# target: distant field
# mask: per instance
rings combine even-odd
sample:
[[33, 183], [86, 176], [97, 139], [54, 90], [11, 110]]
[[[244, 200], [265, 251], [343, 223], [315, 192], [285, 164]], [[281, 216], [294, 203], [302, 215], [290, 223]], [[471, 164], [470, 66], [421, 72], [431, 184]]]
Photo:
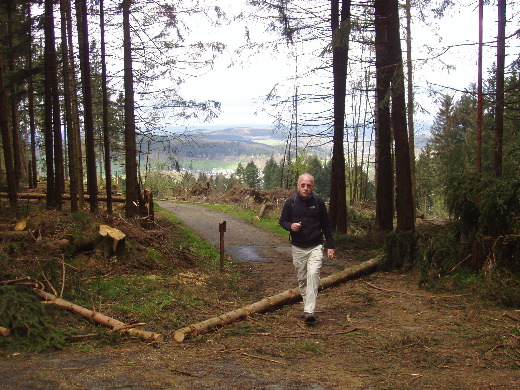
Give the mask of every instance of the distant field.
[[206, 171], [211, 171], [212, 169], [216, 169], [231, 170], [235, 171], [238, 165], [238, 161], [209, 160], [193, 160], [189, 161], [185, 161], [181, 162], [182, 167], [187, 169], [191, 166], [193, 170]]

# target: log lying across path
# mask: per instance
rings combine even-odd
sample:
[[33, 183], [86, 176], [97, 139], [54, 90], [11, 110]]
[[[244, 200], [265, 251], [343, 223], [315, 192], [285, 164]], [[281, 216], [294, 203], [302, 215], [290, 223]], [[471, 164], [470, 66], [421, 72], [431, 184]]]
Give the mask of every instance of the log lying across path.
[[[186, 337], [198, 335], [209, 332], [213, 329], [234, 322], [251, 314], [265, 312], [274, 308], [299, 301], [302, 298], [298, 287], [297, 287], [269, 297], [265, 298], [260, 301], [224, 314], [220, 316], [211, 318], [199, 323], [193, 324], [181, 329], [174, 331], [174, 340], [181, 343]], [[326, 277], [320, 280], [319, 290], [321, 290], [332, 287], [366, 273], [374, 271], [382, 257], [377, 257], [362, 263]]]
[[41, 298], [48, 302], [51, 302], [62, 308], [69, 310], [81, 315], [85, 318], [110, 328], [114, 331], [125, 333], [131, 336], [134, 336], [146, 341], [163, 342], [164, 340], [164, 335], [142, 330], [131, 328], [131, 326], [137, 326], [142, 324], [129, 325], [100, 313], [81, 307], [40, 289], [36, 288], [32, 290]]

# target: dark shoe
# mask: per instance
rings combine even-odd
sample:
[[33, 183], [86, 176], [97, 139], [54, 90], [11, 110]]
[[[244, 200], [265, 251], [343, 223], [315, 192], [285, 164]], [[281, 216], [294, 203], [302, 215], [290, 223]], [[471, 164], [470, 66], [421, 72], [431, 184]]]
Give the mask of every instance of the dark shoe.
[[304, 321], [306, 323], [312, 323], [316, 321], [314, 314], [310, 313], [304, 313], [304, 317], [303, 315]]

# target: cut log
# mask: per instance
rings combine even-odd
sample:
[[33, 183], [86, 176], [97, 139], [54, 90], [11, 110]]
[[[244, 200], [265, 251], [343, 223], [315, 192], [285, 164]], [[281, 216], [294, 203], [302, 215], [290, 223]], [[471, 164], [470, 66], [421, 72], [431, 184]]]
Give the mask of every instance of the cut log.
[[[214, 329], [234, 322], [251, 314], [265, 312], [281, 306], [299, 301], [302, 298], [298, 287], [285, 291], [252, 304], [227, 313], [186, 327], [175, 331], [174, 336], [175, 341], [182, 342], [186, 337], [198, 335], [206, 333]], [[360, 264], [346, 269], [340, 272], [328, 276], [320, 280], [319, 289], [321, 290], [335, 286], [346, 281], [375, 270], [380, 260], [380, 257], [376, 257]]]
[[33, 289], [36, 295], [48, 302], [52, 303], [60, 307], [76, 313], [87, 319], [108, 327], [115, 331], [127, 334], [131, 336], [137, 337], [145, 341], [164, 342], [164, 335], [147, 331], [131, 328], [132, 325], [126, 324], [118, 320], [109, 317], [98, 312], [95, 312], [72, 303], [40, 289]]
[[7, 337], [9, 335], [10, 331], [10, 329], [5, 328], [1, 326], [0, 327], [0, 335], [4, 337]]
[[99, 234], [104, 237], [105, 237], [109, 245], [109, 254], [119, 254], [123, 252], [126, 235], [118, 229], [111, 227], [107, 225], [99, 225]]

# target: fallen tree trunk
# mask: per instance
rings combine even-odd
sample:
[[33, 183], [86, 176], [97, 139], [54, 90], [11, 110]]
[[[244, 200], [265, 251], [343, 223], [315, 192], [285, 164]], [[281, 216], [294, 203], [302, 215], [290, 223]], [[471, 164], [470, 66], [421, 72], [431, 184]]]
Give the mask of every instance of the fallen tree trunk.
[[85, 318], [110, 328], [114, 331], [118, 331], [141, 339], [147, 341], [164, 342], [164, 335], [147, 331], [130, 328], [133, 325], [126, 324], [118, 320], [109, 317], [100, 313], [81, 307], [40, 289], [33, 289], [36, 295], [48, 302], [53, 303], [60, 307], [79, 314]]
[[[296, 302], [302, 298], [298, 287], [296, 287], [270, 297], [265, 298], [260, 301], [213, 318], [185, 327], [174, 332], [174, 339], [178, 342], [182, 342], [186, 337], [198, 335], [206, 333], [215, 328], [220, 327], [246, 317], [254, 313], [262, 313], [280, 306]], [[331, 275], [320, 280], [319, 290], [332, 287], [346, 281], [375, 270], [380, 260], [380, 257], [376, 257], [360, 264]]]

